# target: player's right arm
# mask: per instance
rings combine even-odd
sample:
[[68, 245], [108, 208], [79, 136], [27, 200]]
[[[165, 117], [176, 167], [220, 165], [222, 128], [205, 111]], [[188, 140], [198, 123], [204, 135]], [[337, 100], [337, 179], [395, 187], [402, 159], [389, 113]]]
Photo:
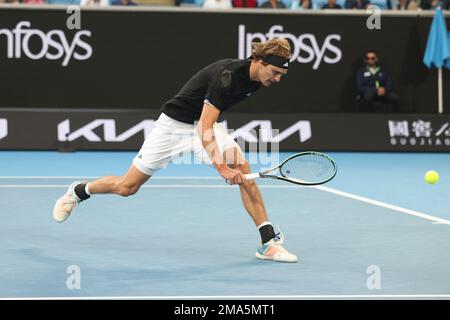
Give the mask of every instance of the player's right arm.
[[233, 184], [240, 184], [246, 179], [241, 171], [233, 169], [228, 166], [224, 155], [220, 153], [215, 137], [213, 126], [220, 114], [220, 110], [207, 103], [204, 103], [202, 111], [197, 128], [203, 147], [207, 153], [216, 169], [223, 178]]

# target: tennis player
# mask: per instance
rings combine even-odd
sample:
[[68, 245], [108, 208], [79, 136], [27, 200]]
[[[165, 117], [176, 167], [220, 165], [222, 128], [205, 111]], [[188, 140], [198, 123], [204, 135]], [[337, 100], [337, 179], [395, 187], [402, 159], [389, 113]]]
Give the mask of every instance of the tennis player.
[[249, 164], [245, 159], [239, 146], [217, 121], [220, 114], [232, 105], [249, 97], [262, 86], [268, 87], [279, 82], [288, 71], [291, 49], [288, 41], [284, 39], [271, 39], [266, 42], [253, 44], [252, 57], [247, 60], [231, 59], [223, 59], [206, 66], [191, 78], [174, 97], [165, 103], [161, 109], [162, 113], [156, 122], [154, 128], [144, 142], [126, 174], [122, 176], [106, 176], [88, 183], [77, 181], [71, 184], [67, 192], [56, 202], [53, 212], [54, 219], [58, 222], [63, 222], [68, 218], [76, 205], [96, 194], [110, 193], [125, 196], [134, 195], [144, 183], [157, 171], [167, 166], [169, 162], [181, 153], [192, 151], [198, 160], [214, 166], [220, 175], [230, 183], [239, 185], [243, 204], [260, 232], [262, 245], [256, 251], [256, 258], [286, 262], [296, 262], [298, 258], [283, 247], [284, 237], [282, 232], [275, 233], [274, 228], [268, 218], [259, 189], [254, 181], [246, 180], [244, 175], [251, 172]]

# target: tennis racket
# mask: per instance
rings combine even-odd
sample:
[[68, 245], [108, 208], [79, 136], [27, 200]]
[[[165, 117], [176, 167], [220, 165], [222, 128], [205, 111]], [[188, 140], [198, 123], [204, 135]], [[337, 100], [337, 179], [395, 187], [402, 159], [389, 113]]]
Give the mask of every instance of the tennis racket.
[[296, 154], [284, 160], [284, 161], [274, 168], [257, 173], [246, 174], [245, 176], [247, 180], [251, 180], [261, 178], [265, 178], [276, 179], [302, 185], [319, 185], [327, 182], [334, 178], [337, 173], [337, 167], [335, 161], [329, 156], [319, 152], [309, 151]]

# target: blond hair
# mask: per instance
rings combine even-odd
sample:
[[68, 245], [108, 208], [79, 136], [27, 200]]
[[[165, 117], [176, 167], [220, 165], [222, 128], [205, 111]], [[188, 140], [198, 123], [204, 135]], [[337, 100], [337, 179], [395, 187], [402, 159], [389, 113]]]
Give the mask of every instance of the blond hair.
[[289, 43], [286, 39], [282, 38], [274, 38], [262, 43], [252, 43], [252, 59], [260, 59], [267, 56], [271, 55], [275, 55], [287, 59], [291, 58], [291, 47]]

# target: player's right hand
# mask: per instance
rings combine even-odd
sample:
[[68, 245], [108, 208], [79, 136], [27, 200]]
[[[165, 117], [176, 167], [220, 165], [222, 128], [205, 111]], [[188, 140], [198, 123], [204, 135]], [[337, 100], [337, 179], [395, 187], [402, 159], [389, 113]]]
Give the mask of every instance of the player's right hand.
[[243, 183], [246, 179], [244, 175], [241, 171], [233, 169], [228, 166], [224, 166], [219, 169], [218, 170], [221, 176], [230, 184], [239, 184]]

